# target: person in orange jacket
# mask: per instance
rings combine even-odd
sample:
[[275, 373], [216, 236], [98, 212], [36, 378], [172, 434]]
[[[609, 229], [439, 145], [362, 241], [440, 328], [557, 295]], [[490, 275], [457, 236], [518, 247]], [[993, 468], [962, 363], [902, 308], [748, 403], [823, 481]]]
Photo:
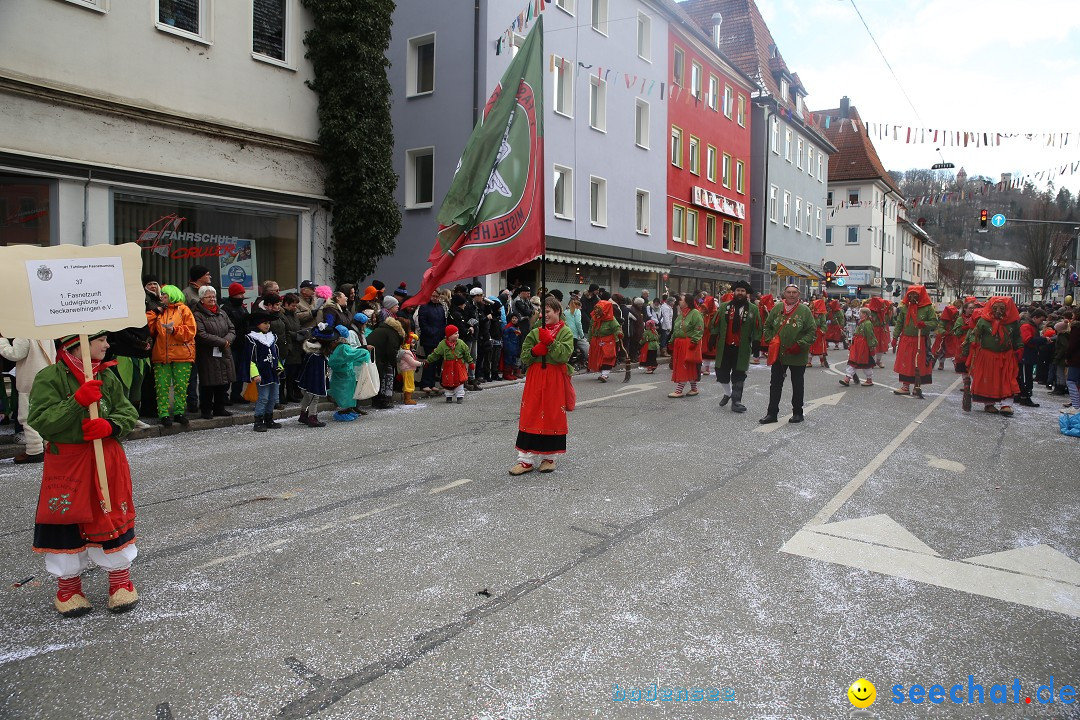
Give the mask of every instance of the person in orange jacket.
[[161, 311], [150, 310], [146, 312], [149, 329], [154, 339], [151, 358], [154, 371], [158, 415], [163, 427], [171, 427], [173, 420], [182, 425], [187, 425], [188, 421], [185, 415], [187, 391], [195, 358], [195, 344], [196, 326], [194, 316], [187, 305], [182, 291], [174, 285], [162, 286], [162, 295], [168, 303]]

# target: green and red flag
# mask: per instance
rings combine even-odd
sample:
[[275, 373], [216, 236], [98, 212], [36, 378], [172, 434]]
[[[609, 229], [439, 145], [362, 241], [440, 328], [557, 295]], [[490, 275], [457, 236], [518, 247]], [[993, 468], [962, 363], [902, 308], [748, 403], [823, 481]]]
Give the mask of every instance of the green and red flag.
[[540, 16], [487, 102], [482, 117], [469, 138], [454, 177], [436, 217], [440, 227], [435, 244], [428, 259], [432, 266], [424, 273], [421, 290], [404, 304], [408, 306], [423, 303], [438, 286], [465, 278], [497, 272], [522, 265], [542, 254], [545, 235], [543, 136], [543, 15]]

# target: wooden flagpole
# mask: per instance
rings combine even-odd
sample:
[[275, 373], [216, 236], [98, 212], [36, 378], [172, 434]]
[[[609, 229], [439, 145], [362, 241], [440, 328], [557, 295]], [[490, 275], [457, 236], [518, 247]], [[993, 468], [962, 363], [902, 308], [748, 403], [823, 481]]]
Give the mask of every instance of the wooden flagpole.
[[[109, 513], [112, 509], [102, 442], [99, 438], [92, 441], [94, 449], [98, 481], [101, 492], [104, 512]], [[93, 379], [92, 360], [90, 355], [89, 338], [88, 334], [80, 334], [80, 348], [85, 382]], [[99, 407], [97, 401], [88, 407], [90, 419], [99, 419]]]

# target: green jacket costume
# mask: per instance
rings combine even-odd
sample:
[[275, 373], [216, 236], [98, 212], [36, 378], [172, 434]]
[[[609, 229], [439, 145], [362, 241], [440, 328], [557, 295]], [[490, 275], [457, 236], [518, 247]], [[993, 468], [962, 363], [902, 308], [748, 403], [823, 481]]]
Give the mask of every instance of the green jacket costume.
[[[445, 339], [441, 341], [437, 347], [427, 356], [426, 362], [432, 363], [438, 360], [447, 360], [454, 359], [463, 361], [466, 365], [473, 364], [473, 358], [469, 349], [468, 344], [459, 338], [452, 349], [450, 348]], [[523, 345], [522, 352], [522, 362], [524, 365], [525, 348]]]
[[[738, 354], [734, 369], [740, 372], [744, 372], [748, 370], [751, 355], [754, 343], [759, 341], [761, 337], [760, 312], [758, 306], [753, 303], [747, 303], [739, 335]], [[711, 334], [716, 337], [716, 359], [718, 364], [721, 362], [727, 342], [728, 312], [732, 302], [723, 302], [719, 307], [713, 319]]]
[[[762, 345], [766, 347], [779, 332], [779, 363], [789, 366], [806, 366], [809, 355], [809, 349], [816, 339], [817, 324], [809, 307], [801, 303], [795, 309], [786, 324], [784, 324], [784, 305], [781, 301], [770, 312], [766, 320], [762, 338]], [[788, 349], [797, 344], [801, 350], [796, 353], [788, 353]]]
[[853, 334], [852, 340], [855, 335], [863, 335], [873, 356], [877, 343], [873, 324], [871, 320], [864, 320], [858, 324]]
[[[89, 411], [75, 400], [74, 395], [82, 383], [63, 362], [59, 361], [43, 369], [36, 375], [30, 395], [27, 421], [46, 441], [65, 444], [84, 443], [82, 421], [89, 418]], [[128, 399], [120, 380], [113, 372], [106, 370], [98, 373], [94, 378], [102, 381], [100, 408], [100, 416], [111, 421], [118, 426], [120, 436], [126, 435], [133, 429], [138, 418], [138, 412]]]
[[671, 338], [669, 344], [675, 339], [680, 338], [690, 338], [692, 342], [700, 342], [704, 333], [704, 320], [700, 311], [695, 308], [685, 315], [678, 309], [676, 309]]
[[938, 315], [932, 304], [919, 307], [912, 323], [907, 323], [907, 304], [900, 304], [897, 312], [892, 336], [895, 340], [902, 334], [909, 337], [916, 337], [920, 331], [916, 324], [921, 321], [927, 326], [922, 329], [922, 335], [925, 339], [939, 328]]
[[656, 331], [646, 328], [643, 334], [643, 342], [650, 351], [654, 350], [659, 351], [659, 337]]
[[1023, 347], [1020, 331], [1020, 323], [1016, 322], [1004, 325], [1004, 339], [994, 334], [992, 323], [984, 318], [980, 318], [973, 329], [966, 338], [961, 349], [961, 357], [967, 357], [972, 342], [976, 343], [982, 348], [994, 352], [1003, 352], [1017, 350]]
[[599, 324], [592, 324], [589, 331], [589, 339], [601, 336], [615, 336], [621, 338], [623, 334], [619, 321], [615, 319], [611, 319]]
[[[566, 364], [574, 350], [574, 334], [565, 323], [556, 334], [553, 342], [548, 345], [548, 351], [545, 357], [548, 364], [564, 365], [567, 374], [572, 376], [572, 371]], [[522, 366], [527, 370], [532, 364], [540, 362], [541, 358], [533, 355], [531, 350], [539, 341], [539, 326], [531, 329], [523, 342], [520, 361]]]

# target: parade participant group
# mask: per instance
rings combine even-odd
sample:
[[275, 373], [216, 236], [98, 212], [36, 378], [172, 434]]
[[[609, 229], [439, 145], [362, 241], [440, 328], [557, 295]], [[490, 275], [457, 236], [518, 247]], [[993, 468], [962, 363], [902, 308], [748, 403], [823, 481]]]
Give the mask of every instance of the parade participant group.
[[[90, 561], [108, 571], [108, 610], [123, 613], [139, 601], [129, 570], [137, 555], [132, 480], [120, 439], [147, 418], [167, 427], [188, 425], [188, 412], [208, 418], [233, 414], [226, 407], [254, 403], [254, 431], [279, 430], [274, 412], [299, 402], [299, 424], [307, 429], [327, 426], [318, 418], [320, 401], [333, 401], [335, 422], [353, 422], [368, 414], [361, 402], [378, 411], [394, 407], [395, 391], [409, 407], [441, 390], [448, 404], [458, 404], [489, 381], [524, 378], [512, 476], [555, 471], [557, 457], [568, 452], [569, 414], [575, 408], [574, 357], [602, 384], [622, 362], [651, 374], [667, 369], [674, 387], [666, 397], [689, 402], [704, 391], [701, 381], [714, 374], [720, 408], [745, 414], [744, 393], [751, 363], [770, 365], [769, 400], [760, 424], [778, 423], [785, 378], [791, 381], [791, 423], [803, 423], [805, 375], [817, 356], [822, 368], [842, 370], [841, 386], [871, 387], [891, 348], [899, 394], [919, 398], [948, 360], [964, 378], [969, 396], [987, 413], [1010, 417], [1014, 405], [1038, 407], [1031, 392], [1038, 383], [1080, 411], [1080, 321], [1070, 305], [1021, 312], [1010, 297], [960, 298], [937, 309], [923, 286], [908, 287], [898, 306], [876, 297], [865, 301], [803, 297], [795, 284], [785, 287], [776, 303], [771, 295], [755, 296], [748, 281], [738, 281], [717, 298], [703, 292], [630, 299], [593, 284], [587, 291], [536, 293], [524, 286], [488, 295], [476, 283], [436, 292], [415, 310], [400, 308], [409, 293], [404, 282], [389, 296], [379, 280], [360, 291], [350, 283], [334, 289], [304, 280], [295, 292], [281, 292], [277, 282], [267, 281], [250, 304], [241, 285], [227, 287], [228, 300], [219, 306], [207, 267], [192, 266], [187, 288], [161, 284], [153, 273], [143, 277], [147, 326], [114, 333], [69, 336], [50, 342], [0, 337], [0, 356], [15, 364], [18, 398], [3, 393], [5, 422], [17, 423], [27, 442], [16, 464], [44, 463], [33, 545], [58, 583], [54, 609], [68, 618], [93, 608], [80, 580]], [[112, 510], [105, 513], [91, 449], [95, 440], [102, 441]], [[85, 379], [79, 345], [88, 342], [92, 380]], [[828, 350], [847, 350], [842, 362], [829, 363]]]

